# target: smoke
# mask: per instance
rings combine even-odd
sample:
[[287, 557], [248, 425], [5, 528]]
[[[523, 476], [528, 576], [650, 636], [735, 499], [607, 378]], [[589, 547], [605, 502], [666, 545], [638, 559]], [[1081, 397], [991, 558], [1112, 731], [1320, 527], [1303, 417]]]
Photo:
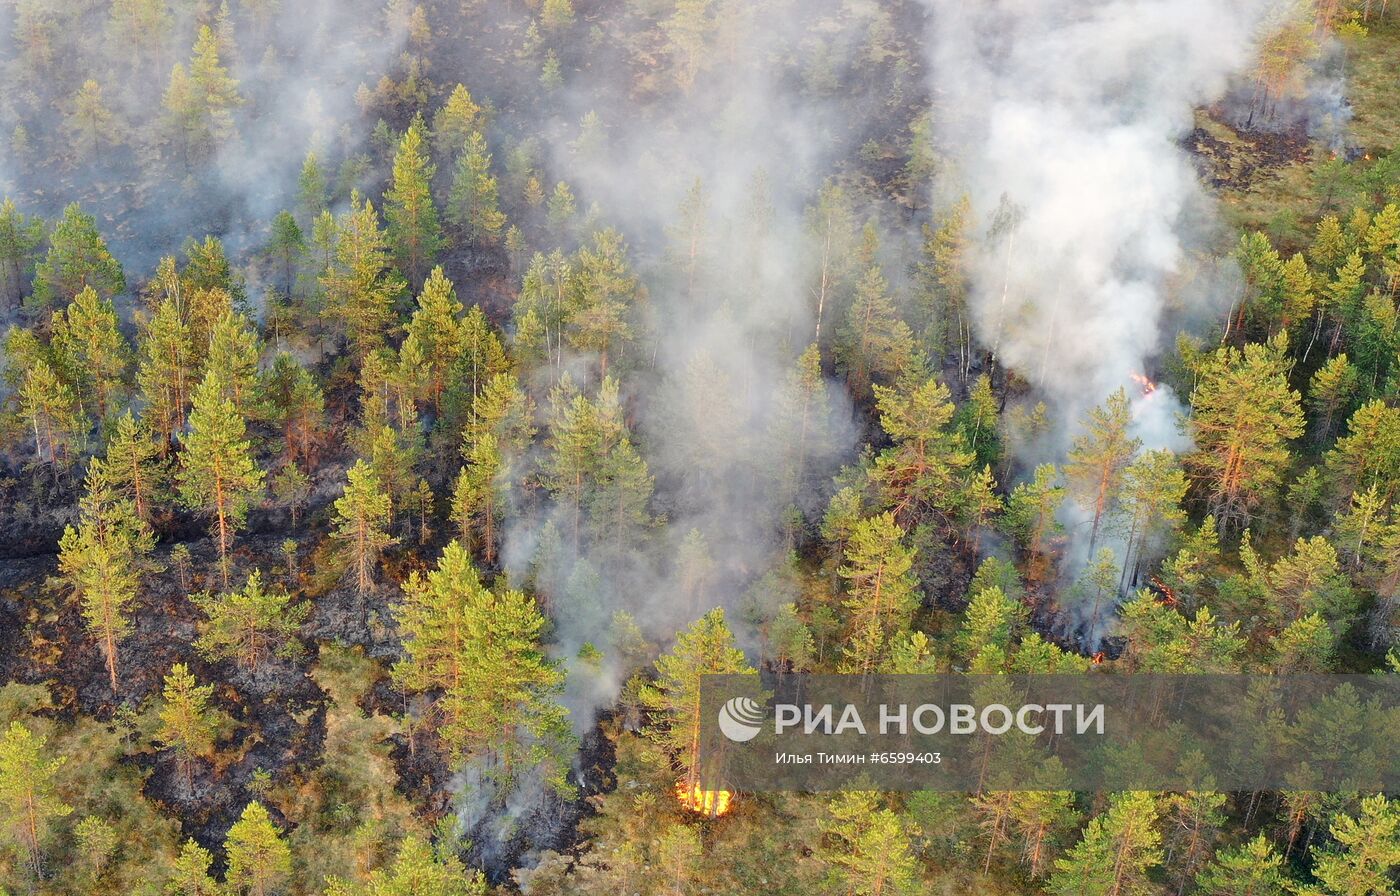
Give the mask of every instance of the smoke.
[[[56, 5], [39, 3], [0, 4], [0, 59], [8, 85], [0, 99], [0, 184], [24, 211], [54, 217], [68, 201], [78, 201], [97, 218], [110, 245], [134, 281], [152, 270], [159, 256], [176, 250], [186, 238], [219, 235], [234, 258], [262, 245], [272, 216], [293, 204], [301, 163], [309, 150], [317, 149], [332, 181], [339, 163], [359, 152], [373, 126], [355, 104], [359, 84], [371, 86], [394, 66], [408, 39], [404, 27], [387, 27], [383, 3], [375, 0], [258, 3], [221, 20], [219, 3], [179, 4], [135, 45], [109, 16], [110, 4], [90, 4], [78, 27], [66, 27]], [[176, 62], [188, 67], [200, 23], [218, 29], [222, 61], [246, 102], [233, 110], [234, 133], [209, 157], [185, 159], [171, 134], [162, 100]], [[65, 123], [75, 94], [88, 78], [97, 81], [111, 116], [110, 139], [87, 153], [76, 148]], [[53, 59], [44, 63], [15, 37], [17, 16], [45, 38]], [[30, 140], [26, 159], [14, 158], [12, 140], [16, 126], [23, 126]], [[352, 185], [364, 189], [373, 186], [362, 179]]]
[[1121, 0], [961, 3], [954, 0], [926, 0], [935, 14], [930, 33], [931, 80], [939, 96], [936, 123], [958, 165], [959, 188], [967, 190], [980, 233], [974, 265], [974, 311], [981, 339], [1002, 363], [1044, 390], [1072, 421], [1141, 371], [1160, 350], [1169, 298], [1168, 283], [1212, 234], [1208, 203], [1180, 139], [1193, 128], [1193, 110], [1220, 98], [1251, 61], [1255, 34], [1272, 0]]

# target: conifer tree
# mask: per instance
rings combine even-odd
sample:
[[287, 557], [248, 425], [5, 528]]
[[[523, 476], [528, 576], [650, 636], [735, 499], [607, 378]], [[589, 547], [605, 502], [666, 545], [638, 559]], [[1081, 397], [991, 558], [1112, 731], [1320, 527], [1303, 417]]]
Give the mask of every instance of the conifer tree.
[[1032, 582], [1041, 581], [1049, 576], [1049, 555], [1055, 541], [1063, 529], [1056, 516], [1066, 494], [1058, 469], [1052, 464], [1037, 465], [1031, 482], [1018, 484], [1011, 493], [1003, 523], [1027, 554], [1026, 579]]
[[64, 125], [80, 158], [87, 158], [104, 143], [116, 142], [113, 130], [114, 118], [104, 99], [101, 85], [94, 79], [88, 78], [73, 97]]
[[318, 449], [326, 424], [325, 399], [324, 394], [314, 375], [288, 354], [280, 353], [274, 361], [271, 369], [263, 379], [261, 392], [267, 406], [263, 409], [282, 430], [286, 448], [286, 456], [289, 463], [300, 461], [309, 470], [314, 468]]
[[375, 567], [381, 552], [398, 540], [389, 535], [387, 529], [391, 514], [391, 501], [371, 467], [363, 460], [357, 460], [347, 473], [347, 484], [342, 495], [335, 503], [335, 527], [332, 533], [333, 537], [344, 544], [349, 557], [350, 568], [354, 571], [356, 586], [361, 596], [373, 589]]
[[823, 459], [830, 450], [831, 435], [830, 404], [821, 368], [820, 353], [817, 344], [812, 344], [801, 354], [783, 386], [774, 420], [773, 453], [782, 459], [781, 469], [775, 471], [784, 495], [790, 500], [795, 500], [808, 472], [809, 459]]
[[120, 263], [113, 257], [97, 228], [95, 218], [83, 212], [76, 202], [65, 208], [50, 237], [48, 253], [36, 268], [33, 289], [33, 300], [39, 309], [48, 309], [73, 298], [85, 287], [92, 287], [101, 298], [110, 298], [126, 289], [126, 281]]
[[129, 410], [117, 418], [106, 448], [104, 469], [111, 485], [121, 495], [131, 500], [136, 516], [147, 523], [151, 521], [154, 509], [154, 500], [161, 489], [164, 473], [159, 461], [160, 449], [144, 419], [138, 421]]
[[1282, 859], [1264, 834], [1260, 835], [1236, 848], [1220, 853], [1196, 878], [1197, 890], [1205, 896], [1282, 896], [1291, 891], [1282, 869]]
[[857, 285], [855, 295], [848, 312], [838, 349], [838, 358], [846, 371], [848, 383], [853, 395], [860, 399], [868, 394], [871, 382], [877, 380], [888, 382], [908, 370], [913, 358], [913, 338], [908, 326], [898, 315], [896, 307], [889, 295], [886, 281], [878, 266], [871, 266]]
[[111, 302], [102, 300], [92, 287], [85, 287], [66, 308], [56, 312], [52, 320], [52, 347], [67, 380], [75, 385], [80, 402], [86, 409], [90, 408], [97, 420], [104, 421], [124, 387], [123, 379], [130, 360], [129, 347], [119, 331], [115, 308]]
[[184, 505], [211, 518], [213, 535], [219, 551], [221, 575], [226, 588], [229, 574], [228, 556], [234, 536], [246, 521], [248, 509], [261, 494], [265, 475], [254, 460], [245, 422], [230, 399], [225, 396], [225, 385], [218, 371], [210, 370], [194, 393], [189, 435], [184, 439], [180, 457], [179, 492]]
[[407, 275], [410, 285], [421, 285], [435, 257], [443, 245], [437, 211], [431, 195], [431, 185], [436, 169], [426, 156], [424, 126], [421, 119], [415, 119], [400, 140], [393, 164], [392, 183], [385, 195], [385, 211], [390, 237], [396, 246], [400, 269]]
[[327, 313], [342, 325], [360, 361], [372, 350], [383, 344], [392, 316], [393, 305], [405, 284], [389, 264], [388, 238], [381, 226], [374, 205], [353, 193], [350, 210], [338, 220], [333, 262], [319, 281], [326, 294]]
[[209, 851], [199, 846], [194, 840], [187, 840], [182, 846], [178, 855], [172, 864], [163, 892], [164, 896], [220, 896], [222, 888], [209, 874], [213, 859]]
[[447, 208], [447, 218], [464, 236], [467, 242], [472, 244], [489, 243], [498, 239], [506, 222], [505, 214], [500, 211], [497, 179], [491, 172], [492, 157], [488, 151], [484, 136], [478, 131], [473, 131], [456, 147], [458, 151]]
[[452, 502], [452, 512], [463, 542], [479, 547], [485, 563], [490, 567], [495, 564], [504, 500], [500, 481], [503, 463], [496, 437], [491, 432], [483, 432], [478, 437], [463, 445], [462, 451], [466, 464], [459, 473], [455, 484]]
[[79, 600], [88, 630], [99, 642], [105, 659], [113, 697], [118, 691], [118, 644], [131, 629], [130, 607], [137, 594], [142, 567], [154, 546], [154, 534], [137, 513], [133, 502], [119, 494], [113, 486], [103, 461], [94, 458], [89, 465], [86, 481], [86, 492], [80, 504], [78, 527], [68, 526], [60, 540], [59, 567], [61, 577]]
[[325, 896], [485, 896], [487, 889], [485, 878], [476, 870], [467, 870], [457, 857], [443, 850], [436, 850], [426, 841], [411, 834], [400, 843], [392, 863], [371, 873], [362, 886], [338, 879], [332, 879]]
[[284, 210], [277, 214], [270, 226], [268, 242], [264, 250], [267, 256], [277, 267], [281, 275], [281, 295], [290, 298], [296, 289], [297, 272], [307, 247], [304, 233], [291, 212]]
[[895, 443], [880, 453], [869, 478], [878, 485], [884, 505], [892, 508], [897, 520], [908, 528], [930, 520], [941, 523], [944, 528], [952, 529], [965, 473], [972, 463], [973, 455], [967, 450], [961, 433], [949, 426], [955, 414], [948, 389], [934, 379], [904, 382], [894, 389], [876, 385], [874, 390], [881, 426]]
[[234, 134], [233, 110], [245, 102], [238, 91], [238, 82], [230, 76], [220, 56], [219, 40], [212, 28], [202, 24], [196, 37], [189, 69], [189, 76], [194, 95], [193, 114], [197, 122], [196, 141], [205, 149], [211, 149]]
[[195, 645], [201, 654], [213, 661], [232, 659], [243, 670], [256, 673], [268, 658], [275, 655], [283, 659], [294, 658], [302, 649], [295, 636], [310, 609], [304, 604], [292, 605], [290, 596], [283, 589], [271, 590], [264, 588], [260, 571], [253, 571], [242, 589], [230, 593], [195, 597], [195, 602], [208, 618]]
[[175, 300], [168, 298], [161, 301], [147, 325], [141, 341], [137, 383], [146, 404], [143, 419], [149, 422], [164, 452], [185, 425], [190, 394], [195, 383], [195, 355], [190, 327], [183, 319]]
[[1303, 434], [1303, 420], [1299, 394], [1288, 386], [1287, 337], [1283, 333], [1263, 345], [1250, 343], [1241, 351], [1231, 346], [1222, 347], [1202, 362], [1197, 372], [1197, 385], [1191, 396], [1191, 427], [1198, 449], [1185, 460], [1206, 494], [1209, 511], [1220, 525], [1233, 528], [1246, 525], [1256, 507], [1279, 482], [1281, 471], [1289, 460], [1288, 442]]
[[831, 846], [822, 849], [819, 855], [834, 871], [843, 891], [853, 896], [904, 896], [918, 892], [917, 866], [910, 841], [899, 816], [886, 807], [880, 807], [876, 793], [855, 791], [841, 794], [831, 804], [828, 818], [821, 823], [822, 832], [832, 841]]
[[617, 230], [607, 228], [594, 233], [592, 245], [583, 247], [578, 251], [570, 284], [570, 296], [566, 335], [571, 345], [579, 350], [595, 354], [599, 360], [600, 376], [607, 376], [610, 355], [632, 339], [632, 329], [628, 321], [639, 283], [626, 258], [627, 248]]
[[1114, 794], [1105, 812], [1091, 820], [1080, 842], [1054, 863], [1055, 870], [1046, 889], [1053, 896], [1132, 896], [1151, 892], [1147, 874], [1162, 861], [1161, 836], [1156, 826], [1161, 811], [1152, 793], [1131, 791]]
[[19, 307], [33, 272], [36, 259], [44, 238], [44, 226], [42, 220], [29, 217], [18, 211], [12, 200], [5, 198], [0, 204], [0, 309], [8, 310]]
[[174, 752], [188, 793], [191, 788], [194, 762], [196, 758], [206, 757], [213, 752], [215, 721], [208, 705], [213, 692], [213, 685], [200, 686], [184, 663], [175, 663], [164, 678], [162, 694], [163, 702], [159, 714], [161, 726], [156, 738], [164, 747]]
[[28, 368], [19, 390], [20, 417], [26, 428], [32, 432], [37, 459], [41, 462], [67, 463], [83, 445], [89, 425], [72, 390], [43, 358], [38, 358]]
[[1076, 439], [1070, 452], [1065, 472], [1071, 494], [1091, 515], [1092, 520], [1088, 545], [1089, 556], [1093, 556], [1102, 524], [1116, 508], [1125, 470], [1140, 446], [1140, 440], [1129, 435], [1131, 414], [1126, 392], [1120, 388], [1101, 406], [1092, 409], [1084, 423], [1084, 433]]
[[254, 415], [259, 362], [262, 352], [262, 347], [256, 331], [246, 317], [233, 311], [225, 311], [213, 324], [210, 333], [205, 369], [218, 372], [223, 389], [223, 397], [231, 402], [238, 414], [246, 419]]
[[678, 787], [684, 793], [692, 793], [698, 784], [701, 740], [700, 691], [701, 676], [707, 674], [751, 674], [753, 670], [746, 663], [743, 652], [737, 648], [722, 609], [717, 608], [707, 613], [678, 635], [672, 649], [656, 661], [657, 679], [642, 692], [642, 703], [658, 715], [649, 732], [673, 757], [684, 773]]
[[[435, 569], [423, 576], [415, 571], [404, 585], [404, 600], [394, 609], [404, 642], [405, 657], [394, 666], [395, 679], [409, 691], [442, 691], [436, 702], [439, 734], [453, 757], [487, 755], [510, 770], [523, 759], [545, 764], [549, 778], [558, 781], [564, 768], [560, 763], [569, 738], [564, 711], [556, 701], [562, 687], [563, 673], [542, 651], [539, 640], [545, 622], [534, 603], [517, 590], [489, 591], [481, 582], [467, 552], [455, 541], [448, 543]], [[522, 741], [533, 745], [522, 755]]]
[[1324, 852], [1317, 857], [1314, 874], [1324, 887], [1324, 892], [1338, 896], [1366, 896], [1393, 892], [1394, 871], [1400, 867], [1400, 807], [1390, 801], [1384, 795], [1376, 794], [1362, 799], [1358, 816], [1339, 814], [1331, 824], [1330, 831], [1338, 847]]
[[1165, 449], [1144, 452], [1132, 461], [1123, 472], [1120, 500], [1116, 515], [1117, 527], [1126, 532], [1124, 577], [1130, 584], [1136, 582], [1138, 572], [1157, 558], [1146, 554], [1150, 549], [1165, 547], [1165, 539], [1176, 532], [1186, 516], [1180, 505], [1188, 490], [1188, 482], [1174, 453]]
[[306, 227], [312, 227], [326, 210], [327, 196], [327, 180], [318, 155], [313, 149], [305, 158], [298, 177], [297, 196], [297, 208]]
[[[415, 352], [421, 356], [426, 371], [427, 397], [437, 412], [441, 412], [443, 395], [454, 365], [463, 352], [459, 319], [463, 306], [457, 299], [452, 283], [448, 280], [440, 266], [433, 269], [418, 296], [417, 306], [406, 328], [405, 346], [412, 344]], [[404, 348], [400, 354], [409, 354], [411, 350]]]
[[482, 122], [482, 109], [474, 100], [467, 88], [459, 83], [452, 90], [444, 104], [432, 118], [432, 138], [440, 158], [448, 158], [453, 154], [460, 152], [471, 136], [479, 133]]
[[20, 847], [33, 876], [41, 877], [43, 869], [43, 850], [49, 837], [52, 821], [71, 815], [72, 808], [60, 800], [56, 793], [55, 779], [65, 759], [48, 759], [45, 754], [46, 738], [35, 734], [20, 721], [13, 721], [0, 741], [0, 805], [4, 810], [0, 833]]
[[229, 830], [224, 843], [228, 858], [227, 883], [238, 896], [275, 896], [282, 893], [292, 871], [292, 855], [263, 805], [255, 801], [248, 804], [237, 822]]

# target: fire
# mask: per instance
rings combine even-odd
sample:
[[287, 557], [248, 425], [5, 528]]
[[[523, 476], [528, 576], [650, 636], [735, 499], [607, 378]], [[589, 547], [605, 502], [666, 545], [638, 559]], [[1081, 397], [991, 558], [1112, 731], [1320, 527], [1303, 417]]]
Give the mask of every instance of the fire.
[[1179, 601], [1175, 592], [1158, 577], [1154, 575], [1150, 577], [1151, 583], [1162, 593], [1161, 602], [1166, 605], [1174, 607], [1179, 606]]
[[694, 812], [711, 817], [717, 817], [724, 814], [729, 810], [733, 797], [732, 792], [725, 790], [703, 790], [697, 782], [691, 790], [687, 791], [684, 780], [677, 783], [675, 791], [677, 799], [686, 808]]
[[1129, 373], [1130, 379], [1141, 387], [1143, 396], [1151, 396], [1158, 388], [1157, 384], [1145, 375], [1137, 373]]
[[1105, 656], [1103, 652], [1096, 652], [1091, 659], [1091, 664], [1094, 666], [1102, 665], [1105, 659]]

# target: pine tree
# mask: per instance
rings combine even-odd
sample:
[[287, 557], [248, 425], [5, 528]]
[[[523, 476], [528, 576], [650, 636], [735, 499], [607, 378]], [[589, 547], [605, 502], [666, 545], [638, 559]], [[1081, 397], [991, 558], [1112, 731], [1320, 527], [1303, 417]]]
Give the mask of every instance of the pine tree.
[[342, 324], [360, 362], [371, 351], [382, 344], [393, 316], [393, 305], [405, 284], [389, 264], [388, 238], [381, 226], [373, 204], [353, 193], [350, 210], [338, 220], [333, 263], [319, 280], [326, 293], [327, 314]]
[[296, 286], [298, 270], [307, 248], [305, 236], [295, 218], [290, 212], [283, 210], [277, 214], [270, 226], [268, 242], [264, 249], [268, 258], [274, 262], [281, 274], [281, 292], [284, 297], [292, 297]]
[[1199, 449], [1187, 458], [1188, 467], [1196, 474], [1207, 494], [1210, 511], [1222, 525], [1241, 526], [1247, 523], [1253, 511], [1280, 479], [1280, 471], [1289, 459], [1287, 442], [1302, 435], [1303, 421], [1299, 394], [1288, 387], [1287, 339], [1282, 334], [1265, 345], [1249, 344], [1241, 351], [1227, 345], [1202, 362], [1192, 399], [1191, 429]]
[[55, 313], [52, 322], [52, 347], [67, 380], [76, 386], [80, 404], [92, 409], [97, 420], [104, 422], [123, 388], [123, 381], [130, 359], [130, 349], [118, 329], [118, 319], [113, 304], [100, 298], [94, 289], [86, 286], [66, 308]]
[[19, 390], [20, 417], [26, 428], [32, 431], [37, 459], [41, 462], [67, 463], [83, 445], [89, 425], [72, 390], [43, 358], [38, 358], [28, 369]]
[[1202, 896], [1283, 896], [1292, 891], [1282, 870], [1282, 859], [1267, 838], [1262, 834], [1233, 850], [1222, 852], [1196, 877], [1196, 885]]
[[809, 459], [820, 460], [826, 458], [831, 449], [830, 402], [821, 368], [820, 352], [816, 344], [812, 344], [802, 354], [783, 385], [774, 419], [771, 441], [773, 455], [781, 459], [781, 466], [774, 471], [786, 500], [795, 501], [807, 476]]
[[233, 311], [225, 311], [214, 323], [211, 329], [206, 360], [206, 369], [218, 372], [223, 388], [222, 397], [231, 402], [238, 414], [246, 419], [254, 413], [259, 363], [262, 353], [262, 345], [257, 333], [246, 317]]
[[628, 320], [640, 284], [626, 258], [627, 248], [619, 232], [609, 227], [594, 234], [593, 245], [579, 249], [570, 283], [570, 295], [566, 334], [571, 345], [581, 351], [595, 354], [599, 360], [600, 376], [607, 376], [610, 354], [632, 339], [632, 329]]
[[27, 216], [19, 212], [12, 200], [5, 198], [0, 204], [0, 310], [8, 310], [19, 307], [27, 286], [28, 278], [32, 275], [38, 251], [44, 240], [44, 226], [42, 220]]
[[916, 578], [912, 571], [914, 552], [903, 544], [903, 532], [896, 523], [894, 515], [889, 512], [858, 522], [845, 549], [845, 562], [838, 572], [847, 583], [848, 595], [843, 604], [847, 610], [850, 629], [842, 665], [843, 671], [867, 674], [877, 668], [893, 636], [907, 628], [918, 601]]
[[306, 227], [312, 227], [326, 210], [327, 196], [327, 179], [317, 154], [313, 149], [305, 158], [298, 177], [297, 198], [297, 208]]
[[74, 838], [76, 842], [79, 859], [78, 865], [82, 870], [82, 877], [90, 888], [100, 886], [104, 871], [109, 867], [118, 845], [118, 834], [111, 824], [96, 816], [91, 815], [82, 819], [74, 828]]
[[225, 847], [228, 857], [227, 883], [238, 896], [274, 896], [281, 893], [292, 872], [292, 858], [290, 850], [273, 824], [267, 810], [257, 801], [248, 804], [239, 819], [229, 830], [225, 840]]
[[567, 183], [563, 181], [558, 181], [548, 201], [547, 214], [548, 223], [553, 232], [562, 235], [573, 220], [577, 212], [576, 202], [572, 191]]
[[87, 79], [73, 98], [64, 125], [80, 158], [87, 158], [104, 143], [114, 143], [116, 136], [113, 130], [114, 118], [104, 99], [101, 85], [95, 79]]
[[221, 577], [227, 588], [229, 568], [228, 555], [235, 534], [245, 523], [248, 510], [261, 493], [265, 475], [253, 459], [251, 443], [246, 436], [246, 425], [232, 401], [224, 396], [226, 386], [216, 370], [211, 370], [194, 392], [189, 435], [184, 439], [180, 456], [179, 493], [184, 505], [213, 519], [212, 533], [219, 549]]
[[427, 158], [424, 145], [425, 128], [421, 120], [415, 118], [399, 143], [393, 165], [391, 187], [385, 192], [385, 210], [390, 237], [396, 246], [400, 269], [408, 276], [410, 284], [421, 284], [434, 258], [443, 245], [437, 211], [431, 195], [431, 183], [437, 169]]
[[737, 648], [722, 609], [717, 608], [707, 613], [678, 635], [672, 649], [656, 661], [657, 680], [642, 692], [642, 703], [658, 715], [648, 733], [672, 755], [684, 774], [677, 788], [684, 793], [693, 793], [698, 784], [701, 740], [700, 697], [701, 676], [708, 674], [751, 674], [753, 670], [746, 663], [743, 652]]
[[1332, 435], [1337, 418], [1350, 402], [1357, 389], [1357, 370], [1344, 353], [1330, 359], [1314, 373], [1309, 386], [1307, 403], [1314, 416], [1316, 439], [1323, 445]]
[[444, 104], [432, 118], [432, 138], [439, 156], [443, 159], [461, 151], [471, 136], [478, 133], [482, 124], [482, 109], [473, 99], [469, 90], [463, 84], [457, 84]]
[[290, 596], [283, 590], [264, 590], [260, 571], [253, 571], [242, 590], [215, 596], [205, 595], [194, 599], [208, 618], [195, 645], [202, 655], [213, 661], [233, 659], [241, 670], [256, 673], [271, 655], [290, 660], [302, 650], [295, 636], [310, 610], [305, 604], [292, 605]]
[[496, 437], [491, 432], [483, 432], [475, 439], [463, 445], [462, 451], [466, 464], [458, 474], [452, 500], [452, 513], [464, 542], [480, 548], [485, 563], [490, 567], [495, 564], [499, 533], [505, 503], [499, 481], [502, 471], [502, 460]]
[[19, 721], [13, 721], [0, 742], [0, 805], [5, 811], [0, 833], [9, 838], [22, 850], [34, 877], [42, 876], [44, 847], [48, 839], [52, 821], [71, 815], [72, 808], [61, 801], [55, 792], [55, 779], [65, 759], [45, 759], [46, 738], [35, 734]]
[[1152, 892], [1147, 873], [1161, 863], [1160, 834], [1156, 828], [1160, 810], [1152, 793], [1132, 791], [1112, 796], [1107, 811], [1091, 820], [1080, 842], [1054, 863], [1055, 870], [1046, 888], [1052, 896], [1133, 896]]
[[1052, 464], [1043, 464], [1036, 467], [1031, 482], [1016, 485], [1010, 496], [1003, 524], [1016, 540], [1026, 554], [1026, 579], [1031, 582], [1043, 581], [1050, 576], [1050, 551], [1063, 530], [1056, 517], [1067, 490], [1061, 483], [1059, 470]]
[[457, 299], [452, 283], [448, 280], [440, 266], [434, 269], [427, 279], [418, 297], [418, 305], [406, 327], [405, 346], [412, 342], [426, 367], [427, 396], [436, 411], [441, 412], [442, 400], [453, 366], [462, 353], [459, 318], [464, 307]]
[[210, 150], [234, 135], [233, 110], [245, 102], [238, 91], [238, 82], [230, 76], [220, 57], [219, 41], [210, 26], [202, 25], [196, 37], [189, 69], [189, 76], [194, 96], [192, 112], [196, 122], [195, 142], [201, 149]]
[[161, 726], [156, 738], [164, 747], [174, 752], [188, 793], [192, 789], [194, 760], [209, 756], [213, 750], [216, 723], [208, 704], [213, 692], [213, 685], [200, 686], [185, 664], [176, 662], [164, 678], [162, 694], [163, 702], [159, 714]]
[[877, 794], [857, 791], [841, 794], [832, 801], [827, 818], [821, 824], [822, 831], [832, 843], [819, 851], [820, 858], [833, 869], [843, 891], [851, 896], [903, 896], [919, 892], [917, 866], [909, 838], [898, 815], [879, 804]]
[[462, 232], [467, 242], [473, 244], [491, 243], [498, 239], [507, 219], [499, 208], [499, 193], [497, 179], [491, 172], [492, 159], [481, 132], [473, 131], [459, 144], [447, 209], [448, 220]]
[[1379, 399], [1365, 403], [1353, 413], [1347, 424], [1347, 434], [1338, 439], [1334, 447], [1326, 456], [1326, 468], [1340, 496], [1376, 485], [1383, 499], [1389, 500], [1400, 494], [1400, 408], [1390, 407], [1388, 403]]
[[33, 300], [39, 309], [48, 309], [73, 298], [85, 287], [92, 286], [101, 298], [110, 298], [126, 289], [126, 280], [120, 264], [112, 255], [97, 228], [95, 218], [83, 212], [78, 204], [72, 203], [65, 208], [49, 239], [49, 249], [44, 259], [36, 266], [33, 290]]
[[165, 472], [160, 463], [160, 449], [144, 419], [138, 421], [129, 410], [117, 418], [107, 445], [104, 468], [111, 486], [123, 496], [131, 500], [136, 516], [147, 523], [151, 521], [154, 510], [154, 502], [162, 487]]
[[187, 840], [182, 846], [178, 856], [173, 863], [163, 891], [164, 896], [220, 896], [222, 888], [208, 873], [213, 860], [211, 854], [192, 840]]
[[1340, 813], [1333, 821], [1329, 829], [1337, 844], [1336, 849], [1323, 852], [1316, 859], [1314, 875], [1322, 883], [1326, 893], [1338, 896], [1366, 896], [1394, 893], [1394, 872], [1400, 865], [1400, 807], [1378, 794], [1362, 798], [1359, 814], [1355, 817]]
[[848, 385], [857, 399], [866, 397], [872, 380], [890, 381], [909, 369], [913, 356], [913, 336], [907, 324], [899, 318], [896, 307], [889, 295], [886, 281], [878, 266], [871, 266], [857, 285], [838, 349], [838, 357], [847, 374]]
[[325, 396], [314, 375], [288, 354], [282, 353], [275, 358], [271, 369], [263, 379], [261, 392], [266, 404], [264, 410], [282, 430], [286, 448], [286, 456], [289, 463], [300, 461], [309, 470], [314, 469], [318, 446], [326, 426]]
[[1131, 411], [1125, 390], [1119, 389], [1102, 406], [1094, 408], [1084, 422], [1084, 433], [1076, 438], [1068, 458], [1065, 473], [1071, 494], [1092, 516], [1088, 552], [1092, 558], [1102, 524], [1116, 508], [1126, 468], [1141, 444], [1140, 440], [1130, 436]]
[[[562, 751], [570, 740], [563, 708], [556, 702], [564, 675], [542, 651], [539, 640], [545, 622], [534, 603], [517, 590], [489, 591], [481, 582], [467, 552], [455, 540], [447, 545], [435, 569], [425, 577], [414, 571], [404, 585], [404, 599], [394, 610], [404, 641], [405, 658], [393, 667], [399, 685], [413, 691], [442, 691], [436, 703], [439, 734], [453, 757], [485, 755], [503, 763], [508, 771], [523, 758], [547, 764], [550, 778], [557, 780], [564, 769]], [[534, 744], [522, 758], [520, 740]]]
[[445, 850], [436, 850], [426, 841], [410, 834], [400, 844], [390, 866], [373, 871], [363, 886], [332, 878], [326, 896], [486, 896], [487, 884], [480, 872], [466, 869], [456, 856]]
[[387, 529], [391, 513], [391, 502], [371, 468], [364, 460], [357, 460], [347, 473], [347, 484], [342, 495], [335, 503], [335, 527], [331, 536], [345, 544], [359, 593], [364, 596], [373, 588], [374, 570], [381, 552], [398, 540], [389, 535]]
[[184, 428], [190, 393], [194, 384], [195, 358], [192, 336], [175, 300], [167, 298], [161, 301], [147, 325], [140, 346], [140, 357], [136, 380], [146, 405], [142, 418], [149, 422], [164, 451]]
[[137, 594], [142, 568], [154, 546], [154, 534], [137, 513], [133, 502], [119, 495], [108, 476], [104, 462], [95, 458], [90, 463], [86, 480], [86, 492], [79, 506], [78, 527], [68, 526], [60, 540], [59, 569], [61, 578], [79, 600], [88, 630], [99, 642], [105, 659], [113, 697], [118, 691], [118, 644], [131, 630], [130, 607]]
[[1188, 482], [1174, 453], [1165, 449], [1142, 452], [1123, 472], [1120, 501], [1115, 520], [1119, 529], [1126, 532], [1124, 576], [1129, 584], [1136, 583], [1139, 571], [1156, 559], [1146, 553], [1157, 546], [1163, 546], [1166, 539], [1176, 532], [1187, 516], [1180, 506], [1188, 490]]
[[901, 383], [897, 389], [876, 385], [874, 390], [881, 426], [895, 444], [879, 453], [869, 479], [878, 484], [884, 505], [892, 508], [897, 520], [908, 529], [928, 521], [941, 523], [946, 530], [953, 527], [965, 473], [969, 470], [974, 456], [966, 449], [961, 433], [950, 427], [954, 412], [948, 389], [934, 379]]
[[133, 73], [143, 71], [158, 54], [170, 31], [171, 21], [164, 0], [112, 0], [108, 30], [109, 40], [113, 46], [130, 55]]

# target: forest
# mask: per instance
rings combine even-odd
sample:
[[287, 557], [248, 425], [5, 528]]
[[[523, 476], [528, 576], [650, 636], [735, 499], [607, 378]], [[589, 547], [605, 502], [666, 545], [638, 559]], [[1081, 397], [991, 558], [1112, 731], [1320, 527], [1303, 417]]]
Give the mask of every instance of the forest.
[[698, 682], [708, 673], [1400, 673], [1400, 4], [1371, 0], [0, 0], [0, 896], [383, 896], [800, 894], [804, 896], [1386, 896], [1400, 892], [1400, 797], [1347, 790], [1077, 792], [1063, 789], [817, 793], [702, 790], [696, 782]]

